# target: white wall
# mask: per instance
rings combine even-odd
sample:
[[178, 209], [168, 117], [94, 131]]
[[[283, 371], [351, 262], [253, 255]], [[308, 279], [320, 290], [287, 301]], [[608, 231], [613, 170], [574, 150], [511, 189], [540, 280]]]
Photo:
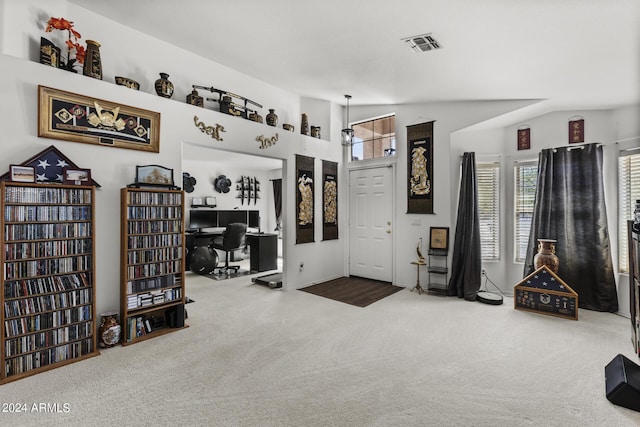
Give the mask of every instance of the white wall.
[[[187, 195], [190, 205], [192, 197], [203, 197], [210, 196], [216, 198], [217, 205], [216, 209], [223, 210], [241, 209], [244, 210], [256, 210], [265, 211], [268, 204], [271, 200], [271, 191], [269, 191], [267, 174], [263, 171], [255, 170], [247, 168], [242, 169], [225, 167], [223, 162], [207, 161], [197, 161], [185, 159], [182, 164], [184, 172], [189, 172], [191, 176], [197, 179], [197, 183], [193, 192]], [[236, 181], [242, 176], [248, 176], [255, 177], [260, 183], [259, 199], [248, 204], [247, 200], [242, 201], [238, 196], [236, 189]], [[225, 175], [232, 183], [230, 187], [230, 191], [226, 193], [220, 193], [214, 189], [214, 183], [216, 178], [221, 175]]]
[[[2, 22], [0, 68], [3, 77], [0, 81], [0, 122], [2, 129], [0, 169], [8, 170], [9, 164], [22, 162], [52, 143], [81, 167], [91, 168], [93, 176], [102, 186], [97, 195], [97, 309], [103, 311], [119, 307], [119, 261], [119, 190], [134, 180], [135, 165], [155, 163], [173, 168], [175, 177], [182, 174], [182, 146], [186, 143], [223, 150], [282, 159], [284, 229], [283, 244], [285, 288], [297, 288], [337, 277], [347, 272], [348, 230], [346, 215], [348, 203], [347, 168], [339, 141], [344, 109], [323, 100], [310, 100], [179, 49], [61, 0], [36, 0], [18, 1], [0, 0]], [[430, 226], [449, 226], [452, 246], [457, 212], [460, 155], [465, 151], [474, 151], [481, 156], [499, 155], [505, 170], [502, 203], [503, 219], [510, 216], [512, 174], [510, 164], [521, 156], [536, 157], [541, 148], [564, 145], [567, 139], [567, 119], [577, 113], [585, 117], [587, 141], [605, 142], [608, 173], [613, 175], [610, 143], [640, 136], [637, 106], [612, 111], [583, 111], [559, 112], [526, 120], [532, 129], [532, 148], [525, 153], [515, 151], [515, 131], [520, 124], [486, 131], [465, 131], [470, 126], [530, 105], [532, 101], [477, 101], [387, 106], [351, 107], [351, 121], [396, 113], [397, 158], [382, 161], [395, 163], [394, 258], [394, 283], [411, 287], [415, 282], [415, 272], [409, 264], [415, 257], [415, 247], [420, 236], [426, 242]], [[37, 138], [37, 84], [161, 113], [161, 141], [159, 154]], [[295, 153], [315, 157], [316, 180], [321, 180], [321, 159], [339, 162], [340, 240], [322, 242], [322, 221], [316, 221], [315, 243], [295, 245]], [[40, 36], [57, 39], [43, 29], [49, 16], [64, 17], [73, 21], [84, 38], [100, 41], [104, 79], [100, 81], [37, 64]], [[406, 215], [406, 126], [434, 120], [434, 215]], [[183, 103], [193, 84], [212, 86], [243, 95], [264, 105], [262, 116], [273, 107], [280, 118], [278, 129], [221, 114], [214, 103], [206, 101], [204, 109]], [[503, 258], [497, 265], [485, 266], [503, 289], [510, 290], [521, 275], [521, 268], [511, 262], [509, 223], [507, 219], [502, 232]], [[167, 72], [175, 86], [174, 98], [167, 100], [156, 96], [152, 85], [160, 72]], [[310, 124], [322, 126], [323, 141], [300, 135], [300, 112], [309, 112]], [[224, 125], [223, 141], [215, 141], [195, 127], [193, 118], [197, 115], [207, 125]], [[127, 76], [141, 82], [141, 91], [135, 91], [112, 84], [116, 75]], [[278, 144], [261, 151], [255, 139], [258, 135], [272, 136], [279, 132]], [[296, 125], [296, 133], [282, 131], [281, 124], [287, 122]], [[321, 195], [316, 194], [316, 215], [320, 218]], [[608, 179], [607, 203], [611, 200], [614, 188]], [[609, 212], [609, 221], [615, 223], [615, 216]], [[633, 138], [624, 144], [639, 144]], [[301, 272], [298, 267], [301, 262], [306, 266]], [[200, 95], [218, 97], [201, 91]]]
[[[4, 101], [0, 104], [0, 124], [2, 128], [0, 170], [8, 170], [10, 164], [20, 163], [50, 145], [54, 145], [79, 166], [91, 169], [93, 178], [102, 186], [96, 194], [96, 302], [98, 313], [119, 308], [120, 220], [120, 189], [134, 181], [135, 165], [158, 164], [174, 169], [174, 176], [180, 178], [182, 173], [182, 144], [188, 143], [230, 151], [282, 159], [283, 169], [283, 212], [295, 212], [295, 153], [316, 158], [316, 179], [320, 179], [321, 160], [341, 161], [340, 141], [319, 140], [219, 113], [206, 104], [206, 108], [194, 107], [183, 102], [193, 83], [203, 83], [244, 95], [291, 117], [299, 117], [300, 97], [288, 91], [277, 88], [134, 31], [75, 6], [67, 11], [66, 2], [31, 1], [2, 3], [4, 52], [0, 57], [0, 95]], [[160, 153], [151, 153], [41, 138], [37, 136], [38, 111], [37, 85], [43, 85], [115, 103], [161, 112]], [[37, 62], [40, 37], [45, 35], [44, 24], [50, 16], [62, 16], [73, 21], [83, 37], [100, 41], [104, 76], [102, 81], [41, 65]], [[343, 241], [320, 242], [321, 224], [317, 220], [316, 243], [295, 245], [295, 215], [286, 215], [283, 242], [283, 252], [288, 261], [283, 272], [283, 286], [294, 288], [341, 276], [343, 272]], [[152, 85], [159, 71], [167, 72], [176, 89], [173, 99], [160, 98], [153, 92]], [[226, 131], [221, 133], [223, 141], [217, 141], [203, 133], [194, 124], [195, 115], [207, 125], [221, 124]], [[140, 92], [113, 84], [115, 75], [126, 75], [139, 81], [142, 85]], [[277, 144], [266, 149], [260, 149], [256, 137], [263, 135], [271, 138], [276, 132], [280, 135]], [[327, 105], [326, 117], [334, 118], [334, 107]], [[302, 273], [297, 267], [300, 262], [306, 263]], [[320, 215], [320, 203], [316, 203], [316, 215]]]
[[[425, 246], [428, 241], [430, 227], [450, 227], [450, 238], [449, 247], [453, 247], [458, 194], [460, 157], [464, 151], [475, 151], [495, 153], [501, 149], [501, 141], [494, 141], [492, 145], [485, 144], [489, 138], [458, 137], [458, 130], [511, 111], [528, 103], [521, 101], [474, 101], [386, 106], [350, 107], [350, 120], [355, 122], [392, 113], [396, 113], [396, 140], [397, 156], [393, 158], [384, 158], [378, 161], [365, 161], [349, 163], [348, 168], [379, 163], [395, 162], [395, 187], [396, 199], [393, 223], [394, 245], [395, 283], [400, 286], [412, 287], [416, 282], [415, 269], [409, 264], [416, 258], [415, 249], [421, 237]], [[412, 125], [434, 120], [434, 159], [432, 183], [433, 188], [434, 214], [407, 214], [407, 194], [406, 127]], [[346, 176], [342, 182], [348, 182]]]
[[[273, 194], [272, 187], [267, 171], [244, 168], [233, 168], [225, 167], [223, 156], [220, 161], [184, 159], [182, 163], [183, 171], [188, 173], [197, 180], [193, 193], [186, 194], [187, 206], [192, 205], [192, 197], [215, 197], [217, 205], [215, 209], [220, 210], [256, 210], [260, 211], [262, 231], [271, 230], [275, 227], [270, 225], [275, 223], [275, 214], [273, 206]], [[236, 181], [242, 176], [248, 176], [256, 178], [260, 184], [259, 199], [248, 201], [237, 198]], [[228, 193], [217, 192], [214, 188], [215, 179], [220, 175], [224, 175], [231, 180], [232, 184]]]
[[[618, 254], [617, 197], [617, 161], [618, 153], [621, 149], [640, 146], [640, 129], [637, 118], [640, 117], [640, 106], [631, 106], [613, 110], [558, 111], [527, 119], [519, 123], [492, 131], [464, 131], [456, 133], [452, 139], [459, 148], [465, 147], [480, 154], [479, 161], [483, 159], [482, 154], [491, 159], [490, 153], [496, 153], [501, 166], [500, 202], [501, 206], [501, 256], [498, 262], [484, 262], [483, 267], [487, 269], [489, 277], [504, 290], [510, 292], [523, 276], [523, 264], [514, 262], [513, 220], [514, 214], [513, 198], [514, 192], [514, 178], [513, 169], [516, 161], [537, 160], [539, 152], [543, 149], [568, 145], [568, 121], [580, 115], [585, 121], [585, 143], [601, 142], [604, 146], [604, 178], [608, 225], [614, 266], [617, 272], [619, 256], [627, 256], [627, 254]], [[628, 315], [628, 278], [626, 274], [616, 274], [619, 300], [620, 314]], [[531, 130], [531, 148], [527, 150], [517, 150], [517, 129], [522, 126], [528, 126]], [[562, 263], [562, 255], [558, 255]]]

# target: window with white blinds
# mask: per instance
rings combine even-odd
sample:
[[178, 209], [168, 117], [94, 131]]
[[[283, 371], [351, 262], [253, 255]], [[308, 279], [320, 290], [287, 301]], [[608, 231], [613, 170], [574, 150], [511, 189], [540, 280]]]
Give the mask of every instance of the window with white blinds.
[[628, 238], [627, 221], [633, 219], [636, 200], [640, 200], [640, 153], [636, 150], [620, 151], [618, 163], [618, 230], [619, 268], [620, 272], [628, 272]]
[[514, 197], [514, 262], [521, 262], [525, 261], [532, 220], [535, 198], [537, 179], [538, 161], [527, 161], [525, 162], [517, 162], [514, 168], [514, 188], [515, 192]]
[[499, 219], [499, 163], [478, 163], [476, 168], [477, 170], [478, 194], [478, 204], [481, 245], [482, 260], [498, 260], [500, 255], [499, 240], [499, 232], [500, 228]]

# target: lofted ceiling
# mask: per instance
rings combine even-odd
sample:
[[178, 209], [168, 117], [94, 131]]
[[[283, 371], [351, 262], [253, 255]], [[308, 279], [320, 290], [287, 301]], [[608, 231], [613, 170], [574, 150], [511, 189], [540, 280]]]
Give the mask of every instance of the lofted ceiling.
[[[436, 101], [525, 99], [543, 100], [554, 109], [592, 109], [611, 108], [640, 102], [640, 0], [324, 0], [320, 1], [268, 0], [223, 1], [219, 0], [68, 0], [73, 3], [125, 25], [244, 73], [303, 96], [327, 100], [344, 105], [344, 94], [352, 95], [351, 105], [400, 104]], [[402, 38], [430, 32], [441, 45], [441, 49], [418, 54], [405, 45]]]

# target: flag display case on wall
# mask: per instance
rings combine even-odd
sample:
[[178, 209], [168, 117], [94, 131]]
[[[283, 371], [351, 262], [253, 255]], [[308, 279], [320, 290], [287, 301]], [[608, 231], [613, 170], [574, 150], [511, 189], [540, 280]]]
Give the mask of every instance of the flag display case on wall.
[[552, 271], [547, 266], [543, 265], [525, 278], [514, 287], [514, 309], [528, 311], [570, 319], [578, 320], [578, 294]]

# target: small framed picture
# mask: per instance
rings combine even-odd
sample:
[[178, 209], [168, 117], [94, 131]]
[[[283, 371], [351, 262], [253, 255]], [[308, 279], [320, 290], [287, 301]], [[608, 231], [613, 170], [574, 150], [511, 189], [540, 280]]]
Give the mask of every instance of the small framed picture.
[[203, 201], [202, 197], [192, 197], [191, 201], [191, 205], [194, 206], [201, 206], [203, 205]]
[[205, 203], [207, 206], [216, 207], [217, 205], [216, 197], [207, 197], [206, 196]]
[[67, 167], [63, 167], [63, 183], [67, 184], [80, 185], [90, 185], [91, 181], [91, 173], [90, 169], [75, 168]]
[[41, 37], [40, 52], [40, 63], [51, 66], [56, 68], [60, 68], [61, 51], [58, 47], [49, 40], [45, 38]]
[[36, 181], [35, 168], [30, 166], [14, 165], [10, 165], [10, 180], [16, 182], [23, 182], [32, 183]]
[[520, 150], [526, 150], [530, 149], [531, 138], [530, 133], [530, 128], [523, 128], [517, 130], [517, 149]]
[[168, 168], [158, 165], [140, 165], [136, 167], [136, 183], [146, 185], [155, 185], [159, 186], [172, 187], [174, 186], [173, 169]]
[[448, 251], [449, 233], [449, 227], [430, 227], [430, 244], [429, 248], [432, 249], [443, 250]]

